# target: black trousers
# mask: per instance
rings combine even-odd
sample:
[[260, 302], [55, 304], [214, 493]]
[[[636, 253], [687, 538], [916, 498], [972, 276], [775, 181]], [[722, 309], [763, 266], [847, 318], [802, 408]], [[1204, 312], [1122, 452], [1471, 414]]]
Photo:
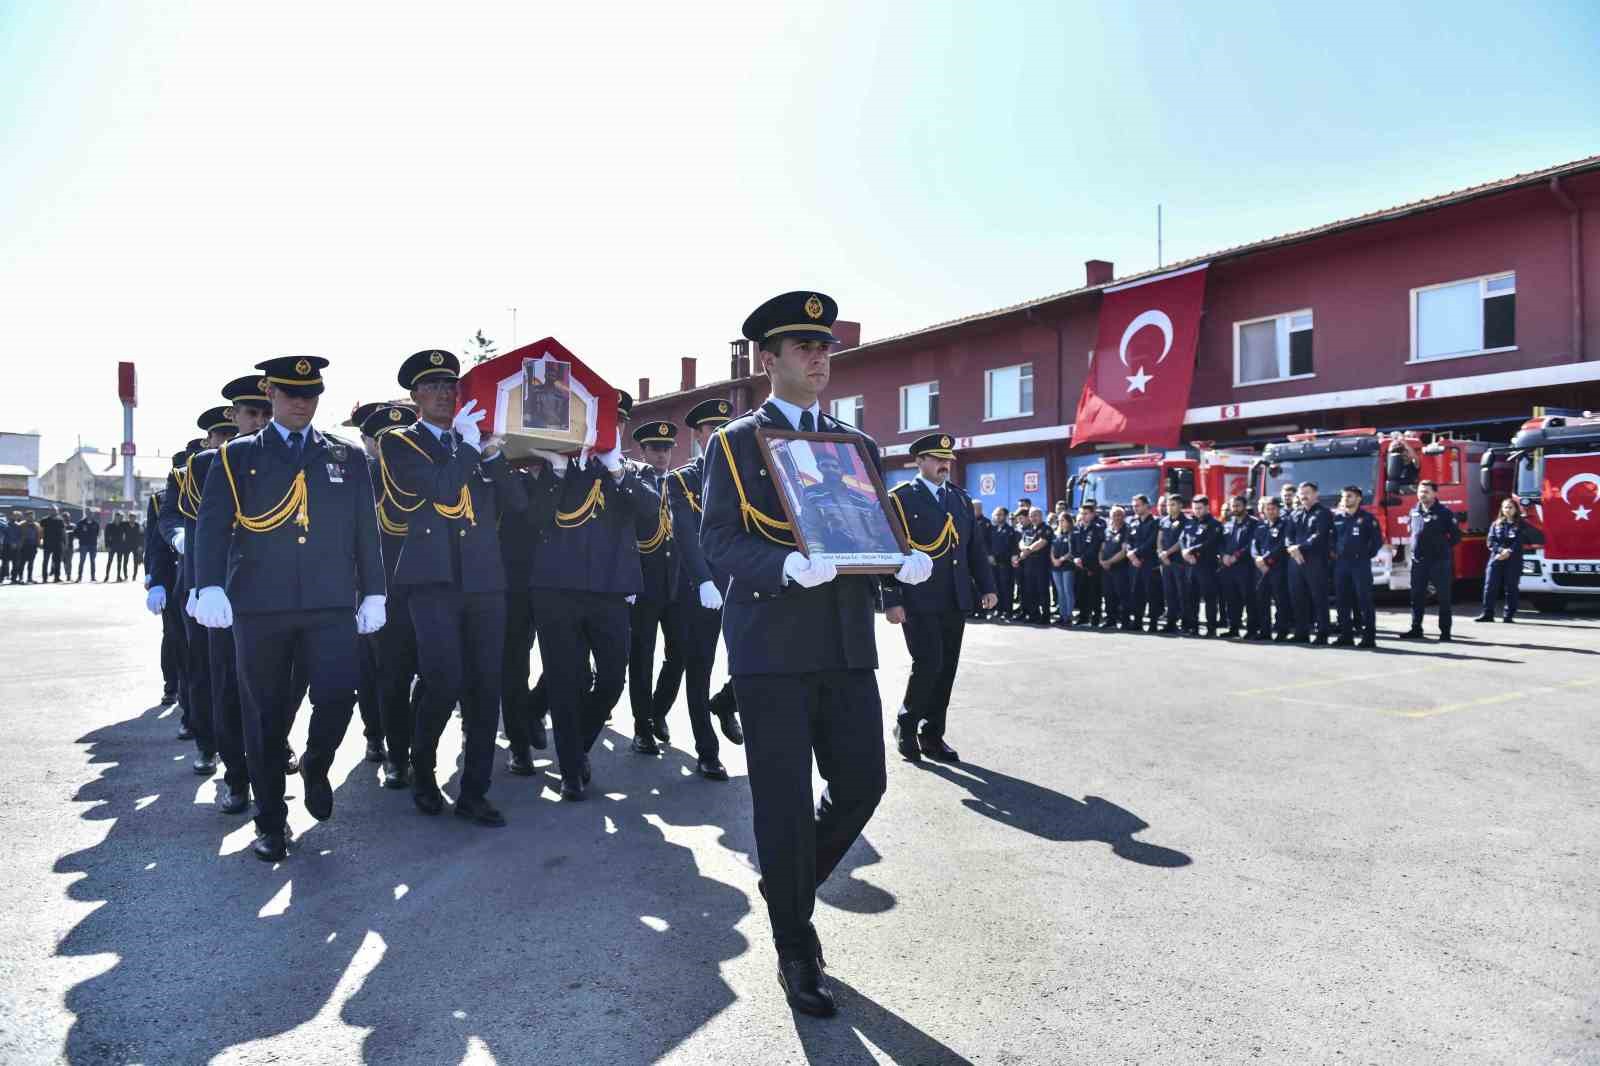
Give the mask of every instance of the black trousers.
[[1295, 613], [1295, 637], [1307, 637], [1314, 631], [1317, 636], [1324, 637], [1329, 634], [1328, 603], [1329, 578], [1326, 559], [1309, 555], [1302, 564], [1288, 558], [1290, 587]]
[[1259, 608], [1259, 622], [1254, 632], [1263, 637], [1270, 633], [1286, 637], [1294, 628], [1294, 613], [1289, 589], [1288, 570], [1285, 561], [1279, 560], [1264, 573], [1254, 570]]
[[[127, 549], [119, 549], [114, 553], [117, 569], [117, 580], [121, 581], [126, 579], [128, 575], [128, 565], [131, 560], [131, 552]], [[109, 563], [108, 565], [108, 577], [109, 575]]]
[[1256, 630], [1258, 623], [1258, 612], [1255, 577], [1258, 573], [1246, 556], [1241, 555], [1232, 566], [1219, 567], [1217, 575], [1224, 608], [1224, 620], [1229, 629], [1251, 632]]
[[[676, 604], [640, 599], [629, 607], [629, 659], [627, 685], [636, 736], [650, 733], [652, 720], [658, 715], [664, 719], [675, 699], [684, 668], [681, 618], [672, 611]], [[656, 681], [654, 665], [658, 631], [665, 636], [665, 660], [660, 680]]]
[[[538, 598], [535, 616], [543, 668], [542, 682], [548, 703], [561, 775], [574, 781], [580, 775], [584, 754], [591, 748], [622, 693], [629, 654], [629, 605], [619, 598], [568, 590], [534, 589], [532, 594]], [[592, 688], [589, 684], [589, 657], [592, 652], [595, 665]]]
[[415, 730], [415, 706], [413, 696], [413, 681], [417, 672], [416, 634], [411, 618], [407, 586], [390, 585], [386, 605], [386, 623], [376, 634], [379, 638], [379, 677], [378, 699], [382, 729], [390, 761], [402, 766], [409, 762]]
[[1514, 553], [1510, 559], [1502, 561], [1491, 557], [1486, 567], [1482, 596], [1482, 614], [1492, 616], [1497, 602], [1503, 593], [1505, 603], [1504, 618], [1511, 619], [1516, 614], [1519, 604], [1519, 584], [1522, 567], [1521, 556]]
[[[684, 649], [683, 665], [687, 703], [697, 756], [701, 758], [718, 758], [720, 751], [720, 740], [711, 718], [709, 685], [721, 636], [721, 610], [702, 608], [695, 593], [696, 598], [678, 602], [669, 613], [668, 622], [680, 630], [680, 647]], [[662, 681], [658, 686], [658, 694], [664, 692], [669, 664], [664, 663]], [[673, 694], [666, 707], [675, 699], [677, 686], [674, 682], [670, 687]]]
[[1018, 571], [1012, 568], [1009, 559], [997, 559], [993, 569], [997, 593], [997, 613], [1002, 616], [1011, 614], [1014, 609], [1014, 593]]
[[81, 581], [83, 577], [84, 563], [87, 558], [91, 581], [96, 580], [97, 568], [97, 549], [90, 547], [80, 547], [78, 554], [78, 560], [76, 580]]
[[1074, 587], [1074, 601], [1078, 623], [1098, 623], [1102, 616], [1102, 572], [1098, 569], [1079, 569], [1074, 567], [1073, 573]]
[[1160, 615], [1163, 601], [1159, 567], [1153, 561], [1145, 560], [1141, 566], [1134, 567], [1130, 564], [1131, 607], [1130, 620], [1134, 625], [1143, 626], [1147, 619], [1152, 625]]
[[214, 713], [210, 656], [210, 642], [208, 630], [185, 612], [183, 618], [186, 634], [187, 659], [186, 670], [187, 698], [184, 703], [184, 722], [195, 735], [197, 747], [204, 752], [213, 754], [217, 751], [213, 731]]
[[231, 789], [242, 790], [249, 782], [244, 737], [242, 710], [237, 673], [237, 657], [232, 627], [223, 629], [203, 629], [209, 644], [209, 656], [212, 711], [212, 735], [216, 750], [223, 763], [224, 781]]
[[1182, 625], [1187, 617], [1186, 601], [1188, 596], [1187, 565], [1180, 562], [1175, 561], [1159, 567], [1159, 571], [1163, 590], [1165, 628], [1174, 629]]
[[37, 553], [37, 548], [25, 546], [19, 550], [13, 561], [12, 578], [12, 583], [32, 582], [35, 557]]
[[1426, 612], [1426, 601], [1428, 586], [1433, 585], [1437, 594], [1438, 606], [1438, 625], [1440, 634], [1451, 634], [1453, 619], [1453, 556], [1437, 559], [1421, 560], [1413, 558], [1412, 565], [1410, 600], [1412, 612], [1412, 627], [1421, 628]]
[[1370, 561], [1366, 560], [1340, 560], [1334, 562], [1335, 583], [1339, 602], [1341, 624], [1340, 637], [1376, 639], [1374, 595]]
[[363, 725], [363, 735], [368, 740], [382, 740], [384, 736], [379, 692], [381, 685], [380, 646], [379, 633], [358, 634], [359, 670], [357, 692], [357, 705]]
[[312, 705], [308, 739], [301, 765], [325, 770], [330, 765], [352, 717], [358, 673], [354, 607], [313, 610], [234, 614], [234, 635], [245, 739], [246, 762], [255, 796], [257, 830], [269, 832], [281, 831], [286, 819], [284, 758], [292, 716], [293, 666], [297, 664], [305, 676]]
[[[46, 581], [54, 580], [60, 582], [62, 575], [63, 551], [62, 547], [46, 545], [43, 549], [43, 570], [42, 579]], [[67, 566], [70, 578], [70, 562]]]
[[1191, 630], [1197, 630], [1199, 625], [1199, 611], [1203, 600], [1205, 608], [1205, 621], [1209, 630], [1215, 630], [1217, 622], [1219, 590], [1217, 573], [1213, 564], [1202, 562], [1185, 566], [1186, 587], [1184, 602], [1184, 626]]
[[1042, 566], [1039, 562], [1027, 562], [1020, 568], [1020, 579], [1022, 594], [1021, 610], [1024, 617], [1031, 621], [1046, 621], [1050, 600], [1050, 584], [1048, 560], [1044, 559]]
[[919, 612], [908, 610], [901, 628], [912, 663], [903, 700], [904, 716], [909, 726], [919, 727], [922, 735], [931, 739], [942, 739], [945, 735], [948, 707], [958, 666], [966, 618], [959, 610]]
[[1120, 626], [1128, 625], [1133, 620], [1133, 568], [1126, 562], [1103, 571], [1102, 586], [1105, 601], [1104, 616], [1106, 622]]
[[501, 674], [501, 717], [505, 733], [513, 751], [526, 753], [531, 747], [531, 706], [529, 682], [531, 670], [531, 652], [534, 640], [533, 607], [524, 576], [522, 581], [513, 583], [504, 594], [505, 610], [505, 627]]
[[160, 654], [165, 693], [187, 699], [185, 678], [187, 661], [187, 636], [184, 624], [183, 601], [174, 590], [168, 590], [167, 600], [161, 614], [162, 624], [162, 635]]
[[[755, 675], [735, 677], [734, 683], [745, 733], [757, 853], [766, 889], [768, 914], [779, 958], [803, 958], [811, 951], [816, 888], [827, 879], [865, 827], [886, 789], [882, 713], [874, 670], [841, 670], [797, 675]], [[820, 802], [813, 808], [812, 755], [826, 784]]]
[[408, 588], [409, 611], [416, 633], [418, 672], [424, 683], [424, 694], [417, 707], [416, 728], [411, 747], [411, 762], [419, 777], [435, 772], [438, 744], [457, 702], [461, 707], [465, 734], [461, 797], [485, 798], [491, 781], [496, 736], [499, 720], [500, 672], [504, 649], [505, 609], [503, 592], [465, 594], [454, 585], [428, 584]]

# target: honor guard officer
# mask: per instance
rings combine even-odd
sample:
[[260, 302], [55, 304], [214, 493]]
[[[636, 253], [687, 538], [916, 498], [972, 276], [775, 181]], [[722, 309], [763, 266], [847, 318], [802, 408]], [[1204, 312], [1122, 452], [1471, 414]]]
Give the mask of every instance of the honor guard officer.
[[1438, 600], [1439, 641], [1448, 642], [1452, 639], [1452, 597], [1454, 549], [1462, 538], [1455, 516], [1437, 497], [1437, 486], [1434, 481], [1426, 480], [1418, 483], [1418, 502], [1410, 514], [1411, 589], [1410, 594], [1412, 625], [1402, 636], [1408, 639], [1424, 639], [1422, 624], [1426, 611], [1426, 597], [1430, 583], [1434, 586]]
[[1251, 556], [1257, 575], [1257, 600], [1259, 608], [1256, 624], [1251, 633], [1252, 639], [1265, 640], [1270, 637], [1279, 643], [1288, 640], [1293, 626], [1293, 612], [1288, 583], [1287, 548], [1289, 537], [1289, 521], [1278, 498], [1268, 496], [1261, 502], [1262, 515], [1257, 525], [1251, 549]]
[[657, 715], [659, 689], [654, 688], [654, 659], [658, 632], [665, 630], [665, 660], [662, 677], [681, 676], [683, 651], [677, 630], [672, 628], [667, 613], [679, 594], [680, 554], [674, 535], [672, 505], [666, 494], [665, 475], [678, 428], [670, 422], [653, 422], [637, 427], [631, 435], [646, 460], [633, 468], [636, 475], [656, 493], [660, 502], [656, 514], [641, 517], [636, 531], [642, 581], [641, 590], [630, 605], [628, 691], [634, 721], [633, 752], [654, 756], [661, 752], [657, 742], [669, 742], [670, 734], [665, 718], [672, 701], [666, 700]]
[[1332, 518], [1327, 508], [1319, 502], [1318, 485], [1305, 481], [1298, 488], [1297, 497], [1299, 508], [1290, 519], [1290, 540], [1287, 551], [1290, 561], [1289, 579], [1295, 614], [1295, 642], [1327, 645], [1329, 637], [1328, 604], [1328, 562], [1331, 551]]
[[[178, 557], [162, 537], [159, 522], [161, 505], [168, 488], [152, 493], [147, 504], [147, 519], [144, 533], [145, 541], [147, 609], [162, 618], [162, 634], [160, 657], [164, 685], [161, 700], [163, 706], [178, 702], [183, 673], [183, 661], [186, 651], [180, 602], [178, 595]], [[180, 452], [173, 460], [175, 466], [188, 457]]]
[[1180, 550], [1186, 565], [1187, 586], [1185, 600], [1184, 630], [1191, 636], [1199, 636], [1199, 604], [1204, 600], [1207, 638], [1217, 637], [1217, 603], [1218, 595], [1217, 568], [1222, 526], [1209, 512], [1209, 497], [1197, 494], [1192, 501], [1193, 515], [1180, 542]]
[[886, 620], [900, 626], [913, 664], [894, 732], [901, 756], [916, 763], [923, 754], [940, 762], [957, 762], [960, 756], [945, 740], [948, 707], [958, 666], [966, 619], [976, 609], [991, 610], [997, 602], [992, 569], [974, 525], [972, 500], [948, 479], [955, 456], [952, 437], [934, 432], [915, 441], [909, 450], [918, 468], [918, 476], [889, 490], [891, 501], [911, 547], [933, 560], [933, 576], [922, 584], [905, 586], [891, 578], [884, 579], [882, 594]]
[[[365, 744], [364, 758], [367, 762], [381, 764], [388, 762], [381, 708], [381, 674], [379, 651], [383, 632], [392, 624], [395, 607], [390, 579], [393, 573], [386, 560], [385, 574], [389, 597], [386, 601], [386, 626], [376, 633], [359, 635], [358, 640], [360, 655], [360, 680], [357, 691], [357, 709], [362, 721]], [[383, 403], [366, 403], [355, 406], [346, 425], [356, 429], [360, 435], [376, 506], [381, 507], [384, 494], [376, 441], [366, 431], [365, 424], [370, 416], [387, 412], [391, 405]], [[391, 424], [386, 417], [381, 417], [373, 424], [385, 428]], [[380, 520], [380, 541], [383, 526]]]
[[307, 811], [321, 821], [332, 816], [333, 796], [328, 773], [351, 716], [358, 675], [356, 636], [383, 627], [384, 581], [377, 526], [366, 465], [353, 445], [310, 426], [323, 388], [324, 358], [287, 356], [261, 362], [274, 417], [263, 430], [230, 441], [218, 454], [219, 476], [206, 481], [195, 542], [196, 618], [210, 629], [234, 625], [248, 770], [256, 804], [255, 855], [266, 862], [284, 859], [288, 844], [282, 751], [287, 747], [293, 665], [305, 670], [312, 706], [308, 742], [300, 765]]
[[[191, 715], [188, 679], [187, 588], [183, 572], [183, 555], [181, 537], [168, 528], [165, 518], [170, 512], [175, 518], [177, 531], [181, 531], [181, 516], [176, 508], [176, 501], [184, 490], [188, 461], [198, 443], [203, 449], [204, 441], [191, 441], [175, 452], [158, 507], [157, 534], [173, 557], [173, 585], [169, 590], [164, 615], [164, 627], [175, 623], [179, 640], [178, 681], [178, 700], [181, 712], [177, 736], [178, 740], [193, 740], [195, 735], [189, 723]], [[173, 620], [172, 624], [167, 622], [168, 614]]]
[[1252, 554], [1258, 522], [1249, 512], [1244, 496], [1234, 496], [1228, 501], [1229, 513], [1223, 527], [1219, 555], [1218, 577], [1227, 623], [1226, 637], [1235, 638], [1255, 632], [1258, 627], [1259, 605]]
[[[506, 622], [501, 679], [501, 715], [509, 745], [506, 768], [513, 776], [532, 777], [536, 772], [531, 751], [546, 748], [548, 743], [542, 712], [534, 715], [530, 688], [531, 656], [535, 631], [531, 598], [528, 593], [535, 538], [528, 509], [502, 514], [499, 540], [507, 587], [504, 595]], [[531, 494], [534, 478], [528, 467], [542, 460], [513, 463], [511, 474], [527, 496]]]
[[500, 680], [505, 634], [505, 577], [498, 539], [499, 515], [528, 507], [524, 488], [512, 475], [495, 438], [484, 439], [478, 424], [485, 416], [472, 400], [458, 410], [459, 360], [451, 352], [425, 349], [404, 361], [397, 377], [418, 408], [419, 420], [411, 426], [383, 433], [378, 439], [384, 485], [396, 506], [407, 514], [407, 534], [394, 570], [394, 585], [406, 587], [417, 646], [418, 670], [426, 689], [417, 709], [416, 729], [411, 746], [414, 803], [424, 814], [437, 815], [444, 806], [435, 778], [437, 744], [459, 701], [465, 731], [463, 771], [455, 815], [488, 826], [504, 826], [505, 818], [488, 800], [499, 720]]
[[1185, 499], [1177, 494], [1169, 494], [1166, 498], [1166, 515], [1159, 520], [1156, 555], [1160, 569], [1163, 592], [1165, 619], [1162, 631], [1168, 634], [1178, 634], [1187, 616], [1188, 583], [1185, 562], [1182, 553], [1183, 538], [1190, 521], [1184, 513]]
[[1383, 545], [1383, 538], [1376, 519], [1362, 507], [1364, 492], [1354, 485], [1342, 489], [1342, 507], [1345, 515], [1344, 520], [1337, 528], [1333, 546], [1336, 591], [1340, 602], [1340, 615], [1344, 622], [1336, 644], [1349, 647], [1356, 643], [1356, 631], [1360, 631], [1360, 647], [1376, 648], [1376, 635], [1371, 562]]
[[[712, 570], [729, 576], [724, 613], [724, 632], [746, 739], [757, 851], [779, 964], [779, 979], [792, 1008], [823, 1017], [837, 1009], [821, 975], [821, 949], [811, 921], [817, 888], [835, 868], [874, 812], [886, 783], [874, 626], [878, 581], [870, 576], [839, 576], [833, 563], [801, 554], [756, 439], [759, 428], [840, 433], [859, 438], [874, 465], [881, 466], [876, 444], [862, 432], [822, 414], [816, 399], [828, 384], [836, 304], [820, 294], [803, 291], [778, 296], [759, 307], [744, 323], [743, 335], [757, 344], [762, 369], [771, 381], [772, 397], [758, 410], [729, 422], [713, 439], [706, 462], [701, 542]], [[917, 551], [895, 575], [901, 584], [918, 584], [930, 577], [933, 563]], [[813, 754], [827, 786], [815, 810], [812, 805], [811, 772]]]

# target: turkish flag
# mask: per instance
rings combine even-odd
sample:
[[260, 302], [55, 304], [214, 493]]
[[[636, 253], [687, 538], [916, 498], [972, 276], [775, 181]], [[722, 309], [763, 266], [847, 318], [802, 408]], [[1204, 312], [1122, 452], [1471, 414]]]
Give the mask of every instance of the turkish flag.
[[[524, 457], [532, 447], [568, 454], [608, 451], [619, 443], [618, 394], [612, 386], [551, 336], [475, 365], [462, 375], [458, 401], [463, 406], [473, 400], [489, 416], [481, 426], [484, 435], [504, 435], [506, 455], [515, 460]], [[545, 360], [569, 365], [567, 382], [570, 431], [563, 433], [552, 431], [547, 434], [523, 426], [522, 391], [526, 382], [524, 363]]]
[[1073, 430], [1072, 445], [1110, 441], [1165, 447], [1177, 446], [1189, 398], [1205, 285], [1207, 263], [1202, 265], [1105, 290], [1099, 314], [1098, 334], [1089, 373], [1079, 400]]
[[1600, 560], [1600, 453], [1554, 454], [1545, 455], [1541, 505], [1543, 531], [1546, 538], [1544, 553], [1548, 560]]

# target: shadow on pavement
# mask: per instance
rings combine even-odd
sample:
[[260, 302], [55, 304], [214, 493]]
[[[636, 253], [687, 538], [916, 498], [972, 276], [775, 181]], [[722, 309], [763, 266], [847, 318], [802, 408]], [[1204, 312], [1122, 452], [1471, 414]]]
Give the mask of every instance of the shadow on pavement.
[[1182, 852], [1134, 839], [1134, 835], [1150, 827], [1148, 823], [1124, 808], [1097, 796], [1086, 796], [1082, 801], [1036, 784], [966, 762], [951, 767], [925, 759], [915, 765], [965, 788], [972, 796], [962, 801], [964, 806], [984, 816], [1052, 842], [1100, 842], [1108, 844], [1117, 856], [1142, 865], [1174, 869], [1192, 864], [1191, 858]]
[[[840, 1015], [830, 1020], [820, 1020], [793, 1013], [794, 1027], [808, 1061], [816, 1066], [873, 1066], [883, 1061], [921, 1066], [970, 1066], [970, 1061], [928, 1034], [889, 1011], [846, 982], [829, 975]], [[874, 1056], [867, 1043], [883, 1052], [884, 1058]]]

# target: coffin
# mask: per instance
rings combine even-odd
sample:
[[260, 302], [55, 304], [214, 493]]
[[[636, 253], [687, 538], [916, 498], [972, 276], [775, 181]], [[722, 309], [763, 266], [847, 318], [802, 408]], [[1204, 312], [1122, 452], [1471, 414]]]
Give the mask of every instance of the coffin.
[[553, 338], [548, 337], [473, 367], [462, 376], [460, 402], [464, 405], [473, 399], [490, 416], [480, 425], [484, 433], [502, 437], [504, 453], [512, 460], [526, 458], [534, 449], [569, 454], [586, 449], [602, 453], [614, 447], [618, 441], [617, 391]]

